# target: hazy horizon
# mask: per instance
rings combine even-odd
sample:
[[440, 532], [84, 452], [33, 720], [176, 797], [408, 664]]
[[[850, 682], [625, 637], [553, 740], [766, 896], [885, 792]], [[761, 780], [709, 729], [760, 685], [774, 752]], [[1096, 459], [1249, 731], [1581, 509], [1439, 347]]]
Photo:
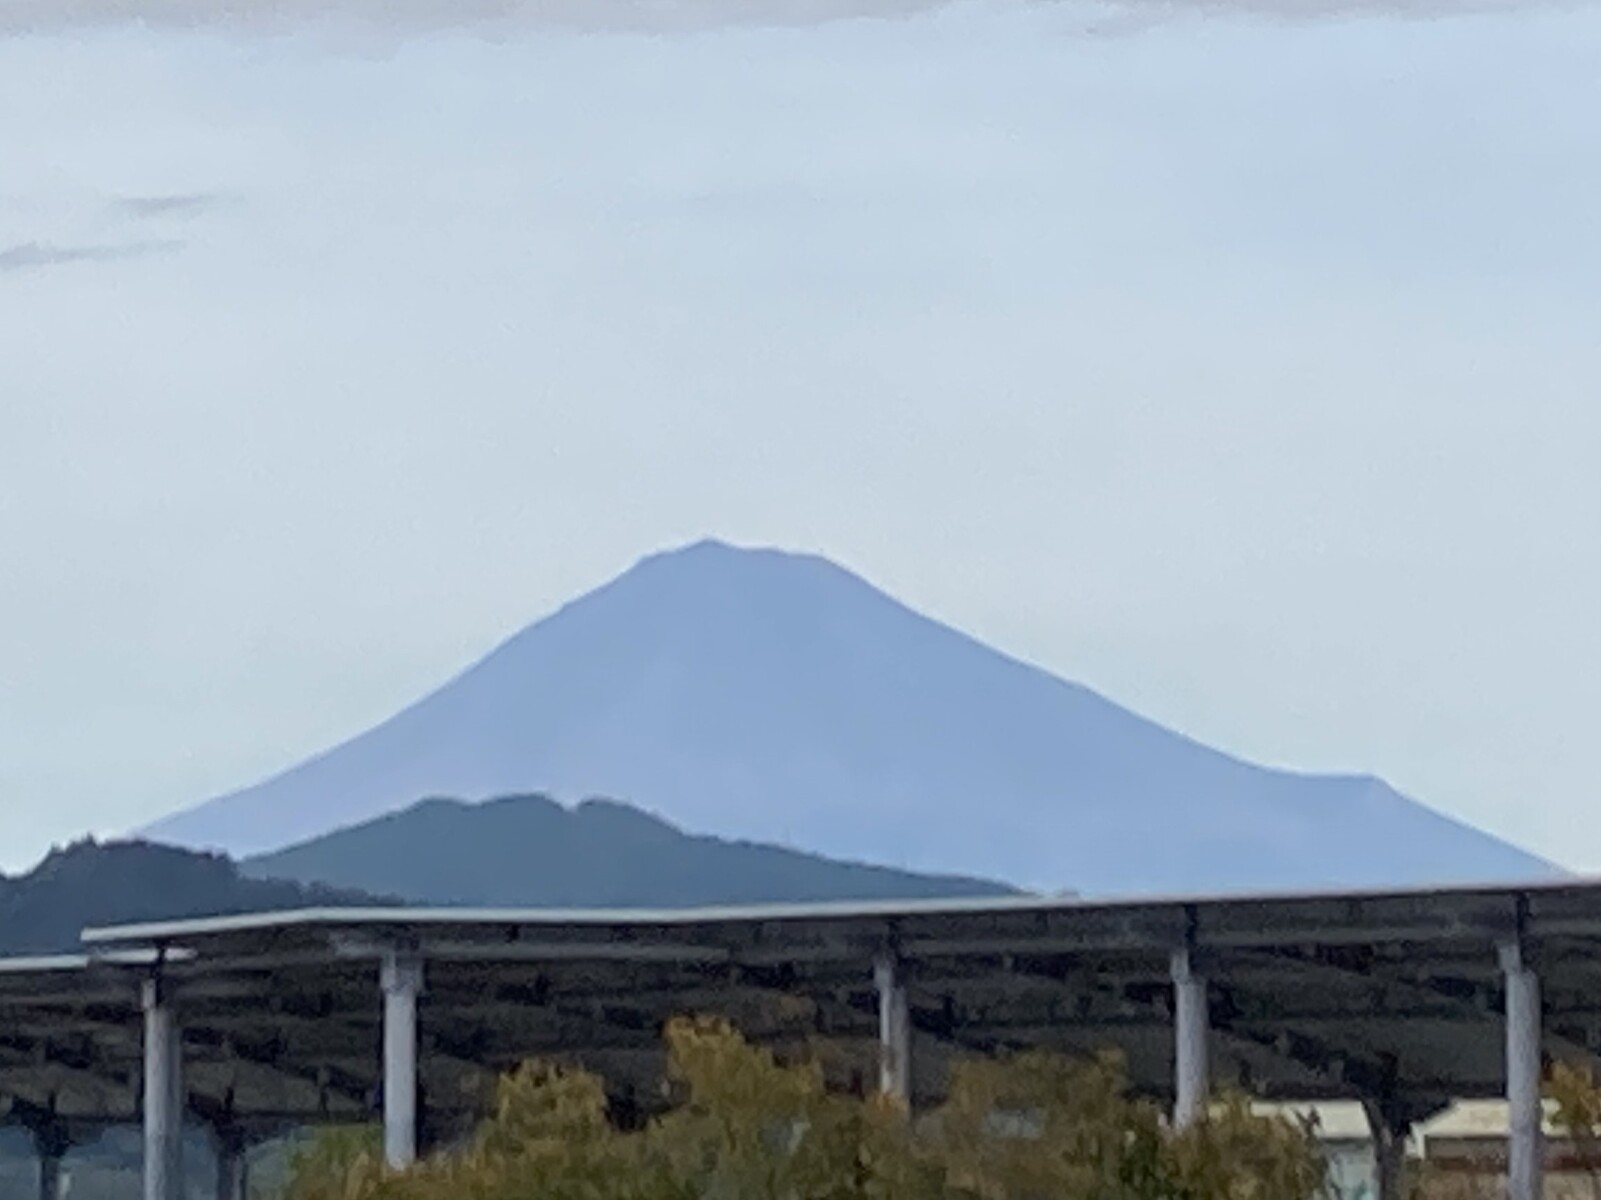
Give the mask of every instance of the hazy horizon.
[[1588, 727], [1601, 705], [1600, 572], [1586, 553], [1601, 511], [1593, 470], [1601, 297], [1600, 11], [1573, 5], [1200, 5], [891, 4], [894, 20], [850, 19], [866, 5], [792, 3], [786, 23], [725, 25], [726, 5], [653, 6], [654, 29], [574, 28], [562, 4], [495, 4], [496, 21], [459, 24], [419, 1], [397, 22], [307, 20], [315, 6], [236, 4], [198, 30], [178, 0], [8, 4], [0, 30], [0, 348], [8, 368], [0, 412], [0, 868], [16, 869], [83, 831], [116, 832], [261, 778], [388, 716], [529, 622], [653, 550], [706, 535], [822, 552], [929, 614], [1208, 744], [1269, 765], [1378, 774], [1407, 794], [1574, 868], [1601, 866], [1601, 833], [1588, 829]]

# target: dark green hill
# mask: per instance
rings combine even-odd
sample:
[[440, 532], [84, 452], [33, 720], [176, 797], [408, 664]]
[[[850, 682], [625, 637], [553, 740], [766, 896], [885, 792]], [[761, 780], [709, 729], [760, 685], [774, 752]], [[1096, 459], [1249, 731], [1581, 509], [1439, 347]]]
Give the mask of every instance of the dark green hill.
[[1016, 889], [976, 879], [916, 874], [880, 867], [836, 861], [779, 847], [690, 835], [635, 807], [593, 799], [570, 809], [542, 796], [516, 796], [475, 804], [438, 799], [244, 863], [245, 872], [257, 878], [311, 881], [400, 896], [415, 903], [519, 907], [679, 907], [746, 903], [965, 897], [1009, 894]]
[[374, 903], [374, 897], [327, 887], [247, 878], [226, 858], [140, 842], [98, 843], [88, 840], [54, 851], [30, 873], [10, 878], [0, 875], [0, 955], [67, 953], [78, 948], [80, 931], [87, 926], [325, 905]]

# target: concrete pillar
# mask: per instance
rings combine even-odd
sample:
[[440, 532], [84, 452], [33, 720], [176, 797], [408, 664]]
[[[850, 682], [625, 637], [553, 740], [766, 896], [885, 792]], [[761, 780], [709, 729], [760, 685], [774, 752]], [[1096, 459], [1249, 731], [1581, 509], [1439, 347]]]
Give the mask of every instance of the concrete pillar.
[[1406, 1170], [1408, 1158], [1408, 1135], [1404, 1132], [1386, 1130], [1383, 1134], [1374, 1138], [1375, 1172], [1375, 1200], [1406, 1200], [1407, 1194]]
[[1373, 1147], [1374, 1161], [1375, 1200], [1406, 1200], [1406, 1169], [1411, 1128], [1404, 1117], [1398, 1114], [1395, 1106], [1367, 1100], [1364, 1105]]
[[1173, 1119], [1175, 1128], [1183, 1129], [1192, 1125], [1205, 1114], [1209, 1093], [1209, 1056], [1210, 1022], [1206, 981], [1194, 972], [1191, 952], [1186, 948], [1173, 953], [1171, 971], [1174, 985], [1175, 1051], [1175, 1099]]
[[146, 982], [143, 997], [145, 1023], [143, 1111], [144, 1133], [144, 1200], [181, 1200], [183, 1179], [182, 1140], [186, 1093], [184, 1088], [182, 1032], [166, 985], [158, 979]]
[[41, 1155], [38, 1160], [39, 1188], [40, 1200], [62, 1200], [62, 1158], [54, 1155]]
[[235, 1129], [223, 1129], [216, 1132], [214, 1141], [216, 1162], [216, 1200], [246, 1200], [248, 1187], [247, 1164], [248, 1141]]
[[1522, 943], [1514, 941], [1501, 946], [1501, 963], [1505, 979], [1506, 1095], [1509, 1107], [1508, 1200], [1542, 1200], [1544, 1154], [1542, 1084], [1542, 1005], [1539, 978], [1527, 959]]
[[423, 969], [420, 959], [392, 953], [383, 961], [381, 978], [384, 1005], [383, 1028], [383, 1100], [386, 1162], [392, 1170], [405, 1170], [415, 1162], [417, 1153], [418, 1097], [418, 1000], [423, 986]]
[[32, 1133], [38, 1164], [39, 1200], [62, 1200], [63, 1173], [62, 1168], [63, 1161], [71, 1145], [71, 1140], [64, 1126], [56, 1123], [48, 1123], [33, 1129]]
[[892, 955], [884, 955], [876, 962], [874, 975], [878, 998], [880, 1061], [880, 1092], [909, 1106], [911, 1099], [911, 1027], [908, 995], [900, 964]]

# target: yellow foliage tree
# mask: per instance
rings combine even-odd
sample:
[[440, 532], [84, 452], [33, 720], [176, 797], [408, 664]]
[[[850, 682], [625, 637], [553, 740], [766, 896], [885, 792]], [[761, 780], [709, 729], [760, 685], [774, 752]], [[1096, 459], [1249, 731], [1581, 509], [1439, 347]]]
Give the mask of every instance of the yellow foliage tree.
[[1592, 1195], [1601, 1200], [1601, 1086], [1597, 1082], [1593, 1067], [1589, 1063], [1555, 1063], [1547, 1076], [1545, 1092], [1554, 1109], [1553, 1122], [1558, 1132], [1569, 1141], [1576, 1159], [1589, 1178]]
[[935, 1195], [936, 1171], [913, 1156], [909, 1125], [902, 1110], [880, 1099], [862, 1102], [828, 1092], [816, 1063], [782, 1066], [770, 1052], [749, 1045], [722, 1021], [681, 1019], [667, 1029], [670, 1081], [682, 1091], [681, 1102], [641, 1135], [639, 1158], [642, 1176], [666, 1180], [670, 1191], [708, 1200], [885, 1200]]
[[375, 1193], [383, 1175], [383, 1157], [381, 1139], [376, 1130], [364, 1128], [335, 1128], [324, 1131], [293, 1157], [287, 1193], [296, 1200], [366, 1200]]
[[816, 1064], [785, 1065], [716, 1020], [680, 1020], [667, 1028], [672, 1106], [641, 1133], [622, 1133], [609, 1122], [601, 1081], [583, 1073], [530, 1064], [502, 1081], [493, 1110], [470, 1143], [399, 1174], [383, 1171], [375, 1140], [366, 1133], [330, 1135], [297, 1162], [287, 1200], [1313, 1200], [1325, 1175], [1310, 1129], [1254, 1113], [1243, 1099], [1225, 1100], [1206, 1120], [1180, 1134], [1168, 1129], [1155, 1103], [1132, 1096], [1115, 1055], [1083, 1063], [1043, 1053], [957, 1064], [945, 1105], [915, 1128], [903, 1108], [881, 1097], [864, 1100], [829, 1092]]
[[1031, 1200], [1034, 1196], [1056, 1200], [1130, 1200], [1159, 1194], [1165, 1177], [1164, 1138], [1160, 1112], [1154, 1105], [1129, 1096], [1120, 1060], [1111, 1054], [1083, 1063], [1050, 1054], [1029, 1053], [1002, 1060], [971, 1060], [954, 1066], [947, 1103], [935, 1116], [926, 1151], [938, 1158], [949, 1181], [964, 1193], [986, 1200]]
[[1327, 1164], [1318, 1145], [1313, 1124], [1256, 1113], [1246, 1096], [1236, 1093], [1223, 1096], [1202, 1122], [1169, 1139], [1167, 1149], [1171, 1186], [1167, 1195], [1192, 1200], [1280, 1200], [1284, 1197], [1312, 1197], [1322, 1191], [1328, 1177]]

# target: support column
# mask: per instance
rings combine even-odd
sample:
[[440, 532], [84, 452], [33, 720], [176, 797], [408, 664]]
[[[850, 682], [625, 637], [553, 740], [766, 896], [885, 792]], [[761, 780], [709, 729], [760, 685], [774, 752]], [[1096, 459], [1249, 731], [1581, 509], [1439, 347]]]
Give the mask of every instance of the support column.
[[417, 1010], [423, 982], [422, 962], [414, 957], [393, 953], [384, 958], [381, 974], [384, 1007], [383, 1030], [384, 1053], [383, 1074], [383, 1100], [386, 1162], [392, 1170], [405, 1170], [415, 1162], [417, 1154], [418, 1078], [418, 1027]]
[[1508, 1200], [1542, 1200], [1544, 1158], [1542, 1080], [1542, 1005], [1539, 979], [1520, 940], [1503, 944], [1500, 955], [1505, 984], [1506, 1093], [1509, 1109]]
[[167, 985], [159, 978], [146, 981], [143, 998], [145, 1024], [143, 1109], [144, 1129], [144, 1200], [182, 1200], [182, 1140], [185, 1099], [182, 1034]]
[[874, 975], [879, 1004], [880, 1091], [906, 1105], [911, 1102], [911, 1029], [908, 997], [900, 963], [893, 955], [886, 954], [876, 961]]
[[1375, 1194], [1376, 1200], [1406, 1200], [1406, 1171], [1411, 1127], [1405, 1118], [1398, 1115], [1396, 1106], [1376, 1101], [1364, 1101], [1364, 1107], [1373, 1147]]
[[244, 1136], [236, 1129], [218, 1129], [214, 1135], [216, 1166], [216, 1200], [246, 1200], [248, 1182], [246, 1153], [249, 1146]]
[[1194, 972], [1191, 951], [1186, 948], [1173, 953], [1171, 968], [1174, 990], [1175, 1050], [1175, 1099], [1173, 1121], [1175, 1128], [1184, 1129], [1196, 1123], [1205, 1114], [1209, 1093], [1209, 1054], [1210, 1022], [1206, 981]]
[[62, 1200], [62, 1158], [52, 1154], [41, 1154], [38, 1161], [39, 1187], [40, 1200]]
[[39, 1200], [62, 1200], [62, 1163], [71, 1146], [71, 1139], [63, 1125], [53, 1121], [31, 1129], [38, 1163]]
[[1408, 1157], [1408, 1133], [1386, 1129], [1383, 1134], [1374, 1138], [1375, 1170], [1375, 1200], [1404, 1200], [1407, 1195], [1406, 1172]]

